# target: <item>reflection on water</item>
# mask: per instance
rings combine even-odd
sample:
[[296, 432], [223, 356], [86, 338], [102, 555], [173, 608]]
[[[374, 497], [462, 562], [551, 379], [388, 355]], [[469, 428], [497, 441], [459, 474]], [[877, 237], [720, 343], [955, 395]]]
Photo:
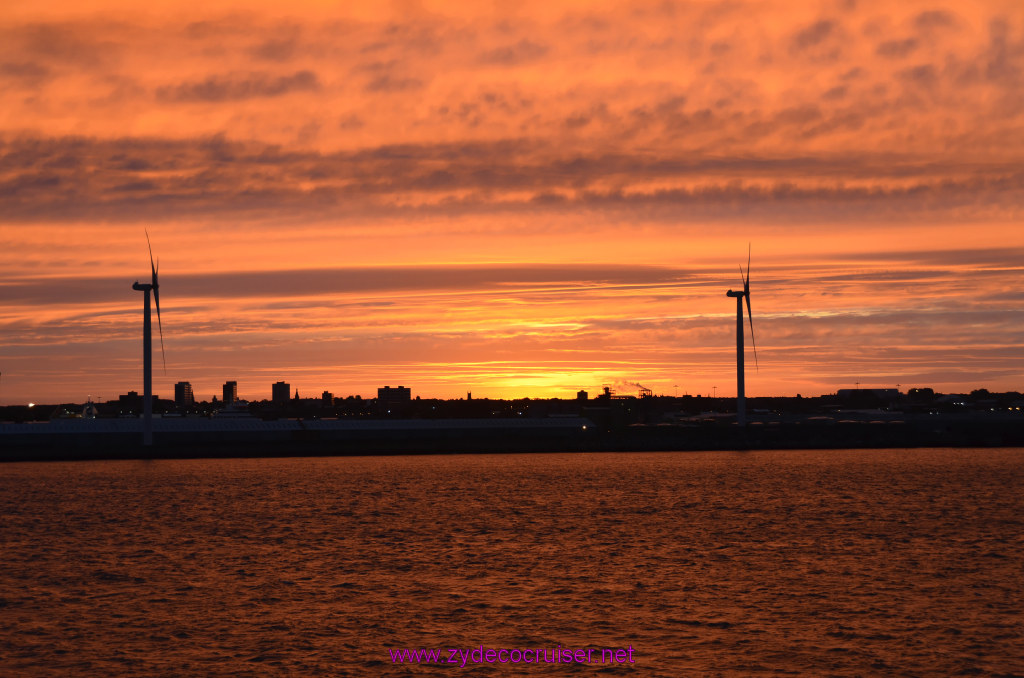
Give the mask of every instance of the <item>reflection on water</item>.
[[393, 667], [387, 647], [635, 647], [637, 663], [625, 667], [481, 665], [456, 671], [461, 675], [587, 675], [604, 672], [653, 676], [710, 675], [1001, 675], [1024, 672], [1022, 564], [1024, 553], [1024, 450], [896, 450], [735, 453], [510, 455], [11, 464], [0, 466], [0, 611], [0, 675], [433, 675], [450, 667]]

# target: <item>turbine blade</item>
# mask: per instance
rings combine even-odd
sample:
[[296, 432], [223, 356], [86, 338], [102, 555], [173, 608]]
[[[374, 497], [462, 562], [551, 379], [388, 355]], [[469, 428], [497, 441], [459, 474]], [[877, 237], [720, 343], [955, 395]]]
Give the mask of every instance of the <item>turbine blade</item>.
[[755, 369], [759, 372], [759, 367], [757, 359], [756, 344], [752, 319], [751, 305], [749, 291], [745, 296], [746, 300], [748, 320], [749, 321], [751, 341], [755, 359]]
[[156, 266], [155, 268], [150, 239], [148, 233], [148, 228], [145, 231], [147, 241], [147, 245], [150, 257], [151, 263], [151, 271], [153, 279], [155, 285], [156, 273]]
[[164, 374], [167, 374], [167, 355], [164, 351], [164, 323], [160, 319], [160, 288], [157, 284], [156, 275], [153, 280], [153, 300], [157, 305], [157, 327], [160, 328], [160, 357], [163, 358], [164, 364]]
[[164, 371], [166, 375], [166, 359], [162, 331], [162, 323], [160, 310], [159, 295], [158, 270], [159, 266], [158, 262], [154, 263], [151, 244], [147, 228], [146, 230], [147, 244], [149, 251], [151, 261], [152, 287], [154, 302], [156, 307], [161, 346], [161, 353]]
[[166, 374], [166, 359], [164, 347], [164, 343], [162, 333], [162, 324], [160, 311], [159, 296], [156, 287], [154, 287], [154, 298], [158, 319], [158, 324], [161, 348], [161, 353], [163, 364], [164, 373]]
[[749, 303], [749, 281], [751, 258], [751, 246], [748, 242], [748, 264], [746, 270], [746, 275], [744, 281], [744, 291], [748, 296], [748, 305]]

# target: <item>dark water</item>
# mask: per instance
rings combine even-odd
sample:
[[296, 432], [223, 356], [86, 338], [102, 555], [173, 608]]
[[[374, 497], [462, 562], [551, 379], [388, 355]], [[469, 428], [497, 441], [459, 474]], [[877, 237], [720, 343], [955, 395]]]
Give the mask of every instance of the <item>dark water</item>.
[[[408, 675], [881, 676], [1024, 675], [1024, 449], [642, 454], [595, 454], [51, 463], [0, 465], [0, 675], [246, 676], [251, 675], [403, 676]], [[635, 648], [633, 665], [493, 664], [409, 667], [392, 665], [386, 648], [481, 646], [496, 648]]]

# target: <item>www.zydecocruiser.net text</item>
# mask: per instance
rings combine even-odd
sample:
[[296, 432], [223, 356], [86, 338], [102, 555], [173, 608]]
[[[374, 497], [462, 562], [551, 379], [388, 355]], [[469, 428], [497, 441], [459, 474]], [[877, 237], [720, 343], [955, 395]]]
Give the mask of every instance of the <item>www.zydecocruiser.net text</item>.
[[635, 649], [630, 645], [625, 648], [564, 648], [560, 646], [553, 648], [486, 648], [481, 645], [474, 648], [389, 648], [388, 652], [393, 663], [440, 664], [453, 664], [462, 667], [472, 664], [494, 663], [529, 664], [537, 663], [588, 664], [614, 664], [635, 663]]

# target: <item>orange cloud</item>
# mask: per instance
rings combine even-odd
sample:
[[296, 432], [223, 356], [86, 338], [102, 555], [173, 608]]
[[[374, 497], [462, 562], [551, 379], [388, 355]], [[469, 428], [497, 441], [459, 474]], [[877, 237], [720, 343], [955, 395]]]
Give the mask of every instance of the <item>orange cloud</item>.
[[619, 379], [700, 393], [732, 383], [732, 308], [725, 296], [748, 242], [753, 242], [760, 371], [747, 381], [752, 393], [830, 391], [853, 382], [1020, 389], [1019, 296], [1024, 140], [1024, 16], [1016, 2], [955, 3], [526, 3], [514, 12], [459, 2], [340, 9], [333, 3], [207, 3], [201, 12], [184, 12], [176, 2], [110, 2], [83, 6], [13, 2], [0, 23], [0, 339], [5, 400], [78, 397], [94, 383], [119, 391], [137, 388], [138, 303], [129, 283], [148, 271], [142, 228], [149, 227], [162, 262], [170, 382], [189, 378], [203, 394], [228, 377], [255, 384], [287, 378], [305, 391], [370, 392], [381, 381], [412, 384], [423, 394], [561, 395]]

